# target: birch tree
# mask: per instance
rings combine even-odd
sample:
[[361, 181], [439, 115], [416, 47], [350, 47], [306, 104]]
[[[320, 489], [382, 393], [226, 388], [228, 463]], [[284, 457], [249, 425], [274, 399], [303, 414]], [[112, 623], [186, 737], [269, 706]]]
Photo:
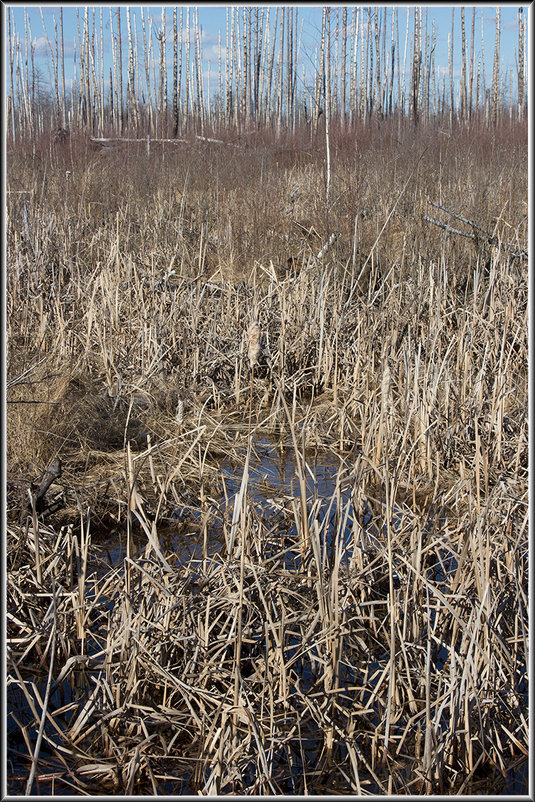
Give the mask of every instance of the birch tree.
[[175, 5], [173, 8], [173, 96], [172, 107], [173, 129], [173, 137], [177, 138], [179, 121], [178, 104], [178, 36], [177, 13], [177, 8]]
[[322, 19], [321, 40], [319, 59], [319, 63], [317, 71], [314, 114], [313, 121], [313, 133], [317, 133], [319, 119], [321, 112], [321, 99], [324, 88], [325, 80], [325, 43], [326, 21], [326, 8], [323, 7]]
[[469, 109], [468, 114], [470, 120], [472, 119], [473, 107], [473, 91], [474, 69], [474, 51], [475, 29], [475, 14], [476, 10], [473, 6], [472, 11], [471, 38], [470, 51], [469, 77], [468, 102]]
[[460, 116], [463, 122], [466, 123], [468, 115], [467, 110], [467, 82], [466, 69], [466, 45], [464, 8], [462, 5], [461, 10], [461, 66], [460, 107]]
[[117, 24], [117, 48], [118, 70], [118, 114], [119, 131], [122, 136], [124, 126], [123, 105], [122, 76], [122, 51], [121, 28], [121, 8], [116, 6]]
[[524, 115], [525, 93], [524, 68], [525, 55], [524, 54], [524, 27], [523, 10], [519, 6], [518, 15], [519, 47], [518, 52], [518, 85], [517, 89], [518, 95], [518, 118], [523, 119]]
[[127, 26], [129, 51], [128, 66], [128, 88], [129, 104], [132, 115], [132, 119], [136, 132], [138, 129], [138, 116], [135, 89], [135, 59], [133, 42], [130, 15], [130, 6], [126, 6]]
[[492, 121], [495, 126], [498, 122], [499, 116], [500, 86], [499, 66], [500, 44], [500, 8], [499, 5], [496, 9], [496, 32], [494, 56], [492, 87]]

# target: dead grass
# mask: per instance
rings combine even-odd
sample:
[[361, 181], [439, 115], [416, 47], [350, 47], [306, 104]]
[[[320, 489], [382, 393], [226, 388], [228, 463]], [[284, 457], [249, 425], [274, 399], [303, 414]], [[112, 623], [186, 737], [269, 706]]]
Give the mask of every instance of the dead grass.
[[[501, 792], [508, 772], [527, 754], [527, 263], [510, 252], [527, 248], [525, 131], [496, 131], [493, 138], [430, 132], [413, 141], [384, 130], [372, 139], [333, 137], [331, 206], [325, 204], [323, 154], [312, 146], [302, 162], [261, 143], [232, 158], [218, 146], [132, 157], [86, 153], [78, 143], [74, 162], [36, 161], [23, 152], [11, 154], [7, 177], [7, 293], [8, 643], [10, 759], [15, 767], [12, 791], [73, 789], [83, 793], [420, 793]], [[270, 518], [247, 491], [246, 445], [263, 432], [278, 440], [301, 476], [298, 498], [281, 501], [276, 518]], [[328, 448], [342, 460], [331, 500], [306, 496], [310, 447]], [[430, 199], [493, 232], [494, 244], [461, 237], [426, 223]], [[57, 455], [64, 471], [49, 493], [64, 506], [43, 519], [30, 504], [32, 485]], [[98, 534], [111, 526], [125, 545], [124, 564], [99, 564]], [[226, 500], [221, 468], [223, 460], [242, 461], [241, 491]], [[262, 348], [251, 371], [246, 335], [251, 319], [261, 328]], [[197, 545], [189, 559], [163, 536], [170, 524]], [[176, 510], [195, 510], [195, 519], [177, 524]]]

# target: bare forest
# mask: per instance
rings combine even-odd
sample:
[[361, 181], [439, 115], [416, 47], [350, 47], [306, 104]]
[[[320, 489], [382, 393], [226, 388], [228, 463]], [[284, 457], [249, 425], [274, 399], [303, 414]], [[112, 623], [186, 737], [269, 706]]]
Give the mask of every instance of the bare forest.
[[[76, 70], [67, 73], [62, 7], [42, 21], [51, 63], [48, 85], [36, 65], [29, 28], [18, 31], [9, 7], [5, 18], [6, 54], [6, 534], [7, 794], [16, 795], [526, 794], [528, 742], [528, 218], [526, 23], [519, 8], [516, 74], [500, 71], [500, 8], [492, 41], [477, 27], [476, 9], [452, 8], [449, 64], [436, 64], [436, 32], [425, 8], [325, 7], [305, 75], [300, 7], [230, 7], [208, 79], [197, 9], [186, 6], [164, 9], [157, 26], [146, 8], [77, 8]], [[104, 35], [111, 41], [112, 67], [104, 68]], [[493, 72], [485, 74], [482, 47], [493, 53]]]

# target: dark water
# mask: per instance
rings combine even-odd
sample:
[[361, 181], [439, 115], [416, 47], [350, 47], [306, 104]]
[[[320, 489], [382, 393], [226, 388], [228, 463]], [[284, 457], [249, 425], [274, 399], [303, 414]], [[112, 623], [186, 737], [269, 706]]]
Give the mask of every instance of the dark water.
[[[386, 538], [386, 526], [380, 504], [376, 507], [371, 499], [358, 513], [353, 504], [353, 463], [332, 452], [318, 449], [306, 451], [304, 466], [309, 523], [320, 533], [321, 560], [327, 564], [336, 547], [343, 563], [350, 560], [355, 548], [375, 550], [384, 546]], [[247, 481], [247, 503], [269, 537], [265, 539], [265, 557], [284, 552], [283, 561], [288, 569], [299, 568], [301, 556], [297, 545], [299, 538], [294, 512], [300, 509], [301, 490], [295, 455], [291, 448], [280, 450], [278, 444], [264, 438], [255, 441], [251, 451]], [[245, 457], [244, 452], [239, 460], [223, 459], [220, 465], [220, 492], [207, 499], [203, 508], [185, 506], [174, 511], [172, 526], [158, 528], [159, 543], [165, 555], [171, 551], [185, 564], [225, 549], [236, 499], [243, 480]], [[416, 525], [424, 538], [440, 525], [442, 512], [439, 504], [430, 508], [425, 521], [417, 520], [411, 510], [395, 504], [391, 526], [394, 533], [403, 535]], [[499, 793], [507, 795], [526, 794], [528, 786], [527, 763], [520, 762], [507, 773]], [[121, 536], [115, 535], [102, 545], [102, 555], [109, 566], [120, 566], [126, 555], [124, 531]], [[80, 693], [82, 697], [89, 692], [87, 674], [79, 686], [68, 683], [56, 690], [51, 701], [51, 707], [63, 706]], [[456, 559], [445, 551], [428, 570], [430, 578], [441, 584], [456, 567]], [[9, 708], [30, 727], [32, 719], [20, 690], [11, 688]], [[27, 752], [12, 721], [7, 733], [12, 757]], [[132, 556], [145, 550], [148, 543], [142, 531], [131, 546]], [[166, 789], [166, 793], [188, 794], [184, 781], [177, 778], [173, 788]], [[40, 793], [69, 794], [68, 789], [57, 786], [53, 789], [42, 787]], [[53, 766], [54, 758], [43, 744], [43, 755]], [[305, 684], [310, 666], [302, 665], [302, 679]], [[438, 663], [447, 657], [447, 650], [435, 657]], [[315, 741], [308, 745], [313, 752], [317, 747]], [[291, 643], [287, 659], [292, 657]], [[15, 792], [21, 793], [22, 785]]]
[[[223, 459], [219, 467], [220, 493], [206, 500], [204, 508], [185, 505], [175, 510], [170, 525], [158, 525], [158, 535], [161, 545], [179, 556], [184, 563], [226, 549], [224, 523], [229, 531], [236, 499], [243, 479], [245, 456], [244, 451], [238, 460]], [[247, 483], [247, 503], [266, 527], [291, 541], [297, 539], [293, 507], [300, 502], [301, 492], [295, 456], [290, 448], [280, 452], [279, 446], [267, 439], [256, 439], [251, 451]], [[351, 498], [352, 487], [350, 472], [352, 466], [347, 466], [332, 452], [315, 450], [308, 453], [305, 466], [307, 506], [311, 520], [315, 516], [326, 531], [329, 542], [341, 516], [345, 516], [345, 537], [349, 543], [355, 518]], [[119, 565], [127, 554], [124, 532], [122, 538], [111, 536], [102, 546], [111, 565]], [[363, 521], [371, 533], [371, 515], [367, 515]], [[143, 549], [146, 545], [146, 537], [140, 532], [139, 544]], [[289, 550], [287, 567], [295, 567], [293, 558]], [[273, 546], [280, 550], [282, 540], [274, 538]]]
[[[381, 504], [371, 500], [358, 511], [353, 507], [354, 463], [334, 452], [323, 449], [308, 449], [303, 463], [309, 527], [316, 525], [320, 533], [322, 562], [327, 562], [334, 548], [342, 552], [342, 563], [349, 560], [355, 548], [374, 550], [383, 548], [388, 532]], [[248, 469], [246, 501], [271, 537], [263, 556], [269, 558], [286, 547], [285, 565], [289, 570], [299, 567], [301, 557], [297, 548], [292, 548], [300, 539], [294, 519], [300, 516], [301, 490], [295, 453], [291, 447], [281, 449], [279, 443], [264, 437], [256, 439], [252, 445]], [[170, 524], [158, 524], [158, 536], [163, 550], [173, 553], [185, 564], [219, 552], [226, 553], [228, 536], [236, 501], [243, 480], [246, 455], [245, 448], [237, 459], [224, 458], [219, 465], [220, 492], [206, 500], [203, 508], [185, 505], [174, 510]], [[424, 522], [406, 507], [395, 504], [390, 525], [396, 535], [418, 526], [424, 538], [440, 525], [443, 513], [440, 505], [431, 506]], [[111, 537], [102, 546], [110, 565], [120, 565], [126, 555], [125, 531]], [[433, 581], [439, 581], [456, 569], [456, 559], [444, 549], [431, 573]], [[140, 550], [146, 547], [147, 537], [141, 531], [137, 537]], [[137, 549], [131, 545], [133, 557]]]

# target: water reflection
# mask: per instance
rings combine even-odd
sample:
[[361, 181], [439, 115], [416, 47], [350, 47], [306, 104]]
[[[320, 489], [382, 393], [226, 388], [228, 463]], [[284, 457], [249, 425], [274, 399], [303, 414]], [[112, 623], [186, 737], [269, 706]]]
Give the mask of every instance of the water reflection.
[[[358, 503], [355, 489], [355, 464], [336, 452], [324, 449], [314, 448], [306, 451], [302, 460], [306, 493], [308, 527], [319, 535], [321, 566], [328, 567], [337, 551], [341, 564], [348, 563], [357, 550], [371, 553], [385, 550], [389, 527], [398, 545], [403, 542], [427, 541], [445, 522], [445, 511], [437, 499], [424, 516], [414, 512], [406, 504], [392, 504], [390, 523], [386, 519], [386, 505], [379, 489], [377, 498], [360, 493]], [[285, 567], [292, 571], [300, 566], [301, 490], [296, 456], [292, 447], [281, 447], [280, 442], [262, 436], [254, 440], [249, 459], [246, 502], [256, 527], [263, 530], [263, 559], [271, 559], [284, 552]], [[237, 497], [243, 481], [246, 454], [246, 449], [223, 458], [219, 465], [220, 492], [206, 499], [202, 507], [184, 505], [174, 510], [171, 525], [158, 525], [158, 536], [164, 552], [175, 554], [179, 562], [187, 563], [218, 553], [227, 554], [227, 541]], [[433, 550], [437, 557], [436, 563], [427, 566], [429, 578], [440, 584], [457, 566], [456, 556], [447, 548]], [[127, 554], [123, 535], [123, 543], [116, 538], [106, 544], [110, 565], [119, 565]], [[141, 549], [146, 547], [146, 539], [141, 532], [138, 539]], [[394, 565], [394, 581], [399, 580]], [[410, 550], [404, 556], [410, 558]]]

